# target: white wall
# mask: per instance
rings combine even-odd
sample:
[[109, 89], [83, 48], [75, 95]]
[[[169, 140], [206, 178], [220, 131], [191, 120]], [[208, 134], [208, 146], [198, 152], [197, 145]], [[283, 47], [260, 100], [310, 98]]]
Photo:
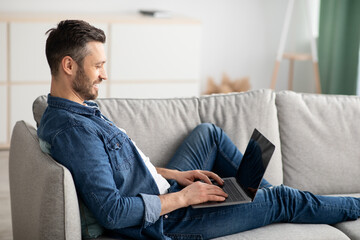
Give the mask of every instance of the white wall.
[[[114, 12], [118, 13], [136, 11], [141, 8], [148, 8], [165, 10], [193, 17], [202, 21], [203, 25], [202, 50], [202, 68], [201, 72], [202, 90], [205, 90], [205, 85], [208, 77], [212, 75], [219, 83], [223, 72], [227, 73], [232, 79], [249, 76], [253, 89], [269, 88], [284, 19], [287, 2], [286, 0], [184, 0], [105, 0], [101, 1], [95, 0], [64, 0], [60, 1], [48, 0], [0, 0], [0, 12], [66, 12], [107, 13]], [[295, 11], [291, 25], [290, 37], [288, 39], [287, 49], [293, 51], [305, 51], [310, 52], [308, 31], [304, 16], [302, 0], [296, 0]], [[304, 92], [315, 92], [315, 87], [313, 79], [312, 65], [308, 63], [295, 63], [295, 77], [294, 90]], [[285, 60], [281, 66], [276, 88], [279, 90], [287, 88], [287, 78], [288, 64]]]

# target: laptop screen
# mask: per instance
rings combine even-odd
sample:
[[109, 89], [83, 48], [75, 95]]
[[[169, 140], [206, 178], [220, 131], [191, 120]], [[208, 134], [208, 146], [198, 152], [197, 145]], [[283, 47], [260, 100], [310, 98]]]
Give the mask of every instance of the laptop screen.
[[251, 137], [242, 159], [236, 176], [237, 181], [242, 188], [252, 200], [254, 198], [262, 180], [269, 162], [273, 153], [276, 147], [255, 128]]

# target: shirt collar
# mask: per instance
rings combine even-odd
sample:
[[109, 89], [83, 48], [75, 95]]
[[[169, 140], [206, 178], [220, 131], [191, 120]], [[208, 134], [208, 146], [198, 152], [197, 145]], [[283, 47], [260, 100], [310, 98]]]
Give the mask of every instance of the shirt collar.
[[58, 97], [54, 97], [49, 94], [48, 93], [48, 98], [47, 100], [48, 106], [56, 108], [60, 108], [71, 112], [83, 115], [96, 115], [100, 113], [98, 106], [95, 102], [87, 101], [83, 101], [85, 102], [87, 106], [79, 104], [79, 103], [66, 99]]

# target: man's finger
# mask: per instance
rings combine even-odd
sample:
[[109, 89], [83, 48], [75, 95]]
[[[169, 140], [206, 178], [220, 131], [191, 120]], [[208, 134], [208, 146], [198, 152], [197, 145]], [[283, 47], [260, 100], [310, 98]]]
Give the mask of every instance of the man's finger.
[[207, 175], [202, 172], [204, 171], [199, 171], [198, 173], [197, 171], [196, 178], [197, 178], [208, 184], [212, 184], [211, 180], [210, 179]]
[[219, 176], [213, 172], [209, 171], [204, 171], [203, 173], [209, 177], [215, 180], [218, 184], [222, 186], [224, 182], [220, 177], [221, 176]]

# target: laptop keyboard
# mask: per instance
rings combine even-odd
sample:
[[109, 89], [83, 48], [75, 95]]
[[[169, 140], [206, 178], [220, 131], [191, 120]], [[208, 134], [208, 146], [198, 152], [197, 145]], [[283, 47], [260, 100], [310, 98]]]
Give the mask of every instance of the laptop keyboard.
[[225, 179], [224, 185], [222, 187], [224, 191], [228, 194], [228, 199], [227, 197], [226, 202], [230, 202], [239, 201], [245, 200], [245, 198], [239, 191], [233, 182], [233, 181]]

